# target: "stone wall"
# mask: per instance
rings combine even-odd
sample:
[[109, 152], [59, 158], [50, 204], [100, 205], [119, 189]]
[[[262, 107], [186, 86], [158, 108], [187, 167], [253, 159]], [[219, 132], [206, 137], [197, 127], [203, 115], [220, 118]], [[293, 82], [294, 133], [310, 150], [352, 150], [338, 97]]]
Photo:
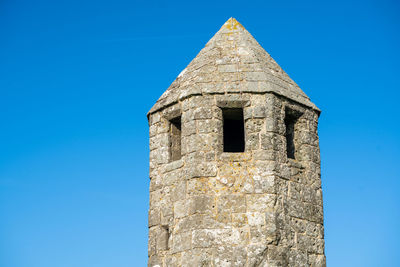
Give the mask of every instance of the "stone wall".
[[[148, 266], [325, 266], [322, 199], [318, 137], [317, 133], [318, 111], [272, 93], [233, 93], [225, 94], [194, 95], [174, 103], [149, 115], [150, 135], [150, 192]], [[232, 108], [243, 107], [245, 126], [245, 153], [223, 153], [223, 121], [221, 108]], [[286, 146], [285, 114], [289, 110], [297, 112], [299, 116], [294, 127], [295, 160], [287, 157]], [[171, 129], [170, 120], [181, 115], [181, 160], [171, 160]]]

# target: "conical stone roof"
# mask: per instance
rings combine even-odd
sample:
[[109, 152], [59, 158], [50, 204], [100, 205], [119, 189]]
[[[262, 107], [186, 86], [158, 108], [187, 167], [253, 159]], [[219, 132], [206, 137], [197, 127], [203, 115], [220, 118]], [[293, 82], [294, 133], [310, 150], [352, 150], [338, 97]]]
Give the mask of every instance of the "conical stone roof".
[[173, 103], [193, 95], [237, 93], [262, 93], [271, 92], [290, 99], [304, 105], [319, 111], [297, 84], [289, 77], [275, 61], [260, 45], [248, 31], [234, 18], [230, 18], [221, 28], [209, 41], [206, 45], [182, 72], [164, 93], [150, 110], [149, 114], [153, 113], [160, 109]]

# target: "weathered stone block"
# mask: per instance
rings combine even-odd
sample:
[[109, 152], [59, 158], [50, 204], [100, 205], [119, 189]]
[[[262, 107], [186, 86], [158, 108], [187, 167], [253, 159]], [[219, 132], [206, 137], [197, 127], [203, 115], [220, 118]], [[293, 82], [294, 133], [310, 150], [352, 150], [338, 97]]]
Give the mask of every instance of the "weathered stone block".
[[182, 267], [204, 266], [212, 266], [212, 250], [210, 249], [191, 249], [193, 250], [183, 252], [182, 255]]
[[251, 134], [248, 134], [246, 138], [246, 151], [253, 150], [257, 150], [259, 147], [259, 134], [255, 133]]
[[276, 134], [272, 133], [266, 133], [260, 135], [261, 148], [267, 150], [278, 150], [280, 140]]
[[304, 204], [304, 217], [313, 222], [314, 222], [322, 224], [323, 222], [323, 211], [321, 206], [313, 204], [305, 203]]
[[168, 243], [169, 235], [168, 228], [167, 228], [163, 226], [154, 226], [149, 229], [149, 237], [151, 240], [151, 244], [149, 241], [149, 255], [152, 255], [160, 251], [162, 251], [168, 249]]
[[209, 213], [209, 214], [213, 213], [213, 211], [215, 207], [215, 201], [214, 197], [206, 195], [195, 195], [197, 196], [192, 196], [189, 201], [189, 212], [190, 214], [194, 214], [198, 213], [200, 214]]
[[241, 213], [246, 212], [246, 203], [245, 196], [243, 195], [225, 195], [217, 198], [217, 203], [218, 213], [227, 212], [237, 213]]
[[301, 234], [297, 235], [297, 245], [298, 249], [304, 250], [310, 253], [315, 254], [323, 254], [324, 252], [324, 241], [325, 240], [316, 238]]
[[191, 243], [192, 233], [190, 232], [186, 232], [182, 233], [177, 233], [173, 235], [172, 234], [171, 243], [171, 251], [172, 253], [176, 253], [191, 249]]
[[177, 254], [170, 255], [166, 255], [165, 260], [165, 266], [169, 266], [173, 267], [178, 266], [182, 266], [181, 260], [181, 256], [180, 253], [175, 253]]
[[157, 234], [156, 231], [156, 227], [150, 227], [149, 230], [148, 248], [148, 254], [149, 256], [154, 255], [157, 253], [156, 248], [156, 238]]
[[203, 177], [212, 177], [217, 175], [217, 168], [216, 163], [212, 162], [198, 162], [193, 165], [189, 167], [189, 173], [190, 177], [188, 178]]
[[238, 68], [236, 64], [231, 64], [227, 65], [218, 65], [218, 71], [223, 72], [237, 72], [238, 70]]
[[243, 227], [247, 225], [248, 224], [247, 215], [246, 213], [232, 213], [232, 225], [235, 227]]
[[288, 255], [290, 250], [286, 247], [271, 245], [269, 245], [268, 248], [268, 263], [272, 266], [290, 266], [289, 264]]
[[187, 182], [187, 193], [190, 195], [199, 195], [209, 193], [211, 190], [210, 185], [209, 178], [196, 178], [192, 179], [189, 179]]
[[196, 109], [194, 113], [194, 119], [198, 120], [199, 119], [211, 119], [213, 116], [212, 110], [213, 109], [204, 107], [200, 107]]
[[308, 267], [308, 260], [307, 253], [302, 252], [297, 250], [290, 250], [289, 253], [289, 266]]
[[275, 193], [275, 185], [274, 180], [275, 182], [275, 177], [272, 175], [269, 175], [265, 176], [254, 176], [254, 192], [257, 193]]
[[161, 215], [158, 207], [154, 207], [156, 208], [149, 210], [149, 227], [154, 226], [160, 224], [161, 219]]
[[173, 186], [171, 190], [170, 197], [171, 201], [174, 202], [183, 198], [185, 198], [186, 194], [186, 181], [184, 180], [176, 183], [174, 187]]
[[247, 258], [247, 253], [246, 246], [238, 246], [232, 248], [232, 259], [231, 263], [233, 267], [239, 267], [246, 266]]
[[150, 192], [160, 189], [163, 186], [162, 181], [162, 176], [158, 175], [154, 175], [154, 176], [150, 178]]
[[163, 266], [162, 261], [162, 259], [157, 255], [153, 255], [149, 257], [148, 266], [151, 267], [159, 267]]
[[248, 224], [251, 226], [261, 226], [265, 225], [265, 214], [260, 212], [247, 212]]
[[247, 120], [245, 125], [247, 133], [257, 133], [261, 132], [264, 127], [264, 120], [262, 119], [250, 119], [248, 120]]
[[258, 81], [248, 81], [240, 83], [240, 91], [243, 92], [258, 92], [259, 90], [259, 88]]
[[304, 220], [297, 218], [291, 218], [290, 224], [293, 231], [297, 232], [298, 233], [305, 233], [306, 229], [307, 225], [308, 227], [308, 222]]
[[[300, 219], [305, 219], [306, 215], [306, 210], [304, 205], [302, 202], [290, 199], [288, 199], [288, 203], [289, 215], [293, 217], [302, 218]], [[309, 214], [308, 216], [310, 216]]]
[[253, 151], [253, 159], [255, 160], [268, 161], [272, 161], [276, 160], [276, 153], [274, 151], [270, 150], [255, 150], [257, 151]]
[[229, 226], [224, 223], [219, 222], [216, 218], [209, 215], [197, 214], [193, 215], [192, 215], [179, 219], [175, 224], [175, 232], [182, 232], [191, 231], [195, 229], [203, 229], [224, 228], [229, 228]]
[[245, 121], [246, 121], [253, 118], [252, 111], [253, 113], [253, 108], [249, 107], [245, 108], [243, 110], [243, 117]]
[[174, 218], [178, 218], [178, 219], [189, 215], [189, 201], [186, 199], [181, 199], [183, 200], [179, 200], [174, 203]]
[[263, 72], [246, 72], [245, 75], [245, 79], [248, 81], [263, 81], [267, 80], [267, 75]]
[[191, 121], [186, 122], [182, 124], [182, 136], [189, 136], [195, 134], [196, 134], [196, 122], [195, 120], [191, 120]]
[[221, 120], [213, 119], [208, 119], [206, 120], [198, 120], [197, 123], [197, 129], [200, 134], [203, 133], [218, 133], [222, 131], [222, 122]]
[[275, 199], [276, 201], [275, 195], [265, 194], [262, 195], [258, 194], [251, 194], [246, 196], [246, 199], [247, 211], [254, 212], [261, 212], [272, 211], [274, 207]]
[[182, 176], [182, 171], [178, 169], [177, 170], [171, 171], [167, 173], [164, 174], [164, 178], [163, 182], [164, 186], [169, 186], [177, 183], [184, 178]]
[[161, 147], [153, 151], [150, 151], [150, 158], [153, 159], [156, 164], [163, 164], [168, 163], [169, 154], [168, 147]]
[[317, 238], [323, 239], [324, 237], [324, 232], [323, 225], [318, 223], [311, 222], [307, 222], [306, 225], [306, 233], [307, 235], [312, 237]]
[[255, 106], [253, 110], [253, 118], [265, 118], [266, 114], [266, 111], [265, 106], [261, 105], [262, 106]]
[[265, 244], [251, 244], [247, 246], [247, 266], [259, 266], [266, 267], [268, 263], [268, 246]]
[[227, 243], [228, 244], [229, 244], [230, 236], [230, 230], [228, 229], [200, 229], [198, 230], [194, 230], [192, 233], [192, 247], [195, 248], [202, 248], [217, 247]]
[[310, 257], [309, 258], [308, 262], [310, 267], [326, 267], [326, 263], [325, 256], [323, 255], [317, 255], [312, 254], [308, 256]]

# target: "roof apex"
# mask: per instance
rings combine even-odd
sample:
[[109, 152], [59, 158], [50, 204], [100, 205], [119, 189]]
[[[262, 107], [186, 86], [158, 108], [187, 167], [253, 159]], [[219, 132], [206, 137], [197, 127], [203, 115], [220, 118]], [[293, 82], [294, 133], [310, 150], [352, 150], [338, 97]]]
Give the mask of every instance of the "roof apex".
[[179, 75], [176, 79], [158, 100], [149, 112], [149, 114], [153, 113], [162, 108], [192, 95], [218, 94], [225, 93], [263, 93], [270, 92], [280, 95], [318, 111], [319, 110], [292, 79], [283, 70], [268, 53], [264, 50], [254, 38], [235, 18], [231, 17], [225, 22], [217, 33], [208, 41], [206, 45], [199, 53]]

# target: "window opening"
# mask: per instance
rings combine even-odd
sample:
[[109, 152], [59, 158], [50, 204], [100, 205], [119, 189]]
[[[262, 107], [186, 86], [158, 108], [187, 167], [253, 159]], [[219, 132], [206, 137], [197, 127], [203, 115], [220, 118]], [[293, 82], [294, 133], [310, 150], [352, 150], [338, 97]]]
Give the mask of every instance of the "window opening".
[[223, 119], [223, 146], [224, 152], [244, 152], [245, 148], [245, 134], [244, 129], [243, 108], [229, 108], [227, 109], [222, 109]]
[[286, 108], [285, 115], [285, 126], [286, 130], [285, 134], [286, 138], [286, 143], [287, 157], [290, 158], [295, 159], [295, 153], [296, 149], [295, 144], [295, 126], [297, 122], [297, 121], [301, 114], [300, 113], [290, 109]]
[[181, 159], [181, 117], [177, 117], [175, 118], [170, 120], [170, 161], [173, 161]]

